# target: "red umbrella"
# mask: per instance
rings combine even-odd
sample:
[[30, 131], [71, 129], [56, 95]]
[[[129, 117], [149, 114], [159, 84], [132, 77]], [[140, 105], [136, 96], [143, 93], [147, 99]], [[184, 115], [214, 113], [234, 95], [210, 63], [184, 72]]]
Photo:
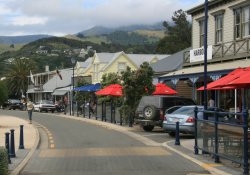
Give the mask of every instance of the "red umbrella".
[[245, 73], [232, 81], [225, 86], [225, 87], [229, 86], [233, 86], [237, 88], [242, 88], [249, 87], [250, 85], [250, 69], [246, 69]]
[[156, 83], [155, 90], [153, 93], [153, 95], [172, 95], [177, 94], [177, 92], [166, 85], [162, 83], [158, 83], [157, 85]]
[[[235, 89], [235, 86], [231, 85], [226, 87], [223, 86], [229, 85], [230, 82], [236, 79], [240, 76], [244, 74], [248, 68], [238, 68], [236, 69], [225, 76], [219, 79], [208, 84], [207, 85], [207, 90], [214, 90], [231, 89]], [[196, 90], [204, 90], [204, 86], [201, 87]]]
[[115, 96], [122, 96], [122, 86], [118, 84], [113, 84], [111, 85], [110, 85], [96, 92], [96, 95], [103, 95], [108, 96], [106, 95]]

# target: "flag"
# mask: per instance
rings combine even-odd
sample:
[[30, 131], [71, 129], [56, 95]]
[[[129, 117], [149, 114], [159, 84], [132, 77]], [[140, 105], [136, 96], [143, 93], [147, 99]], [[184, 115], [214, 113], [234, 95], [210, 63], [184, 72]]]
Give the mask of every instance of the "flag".
[[62, 75], [60, 73], [58, 69], [57, 68], [56, 72], [60, 79], [62, 80]]
[[30, 75], [31, 81], [34, 85], [35, 84], [33, 75], [30, 69]]

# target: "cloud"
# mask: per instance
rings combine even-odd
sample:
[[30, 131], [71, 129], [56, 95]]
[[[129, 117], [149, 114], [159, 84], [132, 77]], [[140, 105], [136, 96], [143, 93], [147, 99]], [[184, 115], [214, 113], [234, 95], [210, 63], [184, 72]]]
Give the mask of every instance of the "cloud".
[[[115, 27], [136, 24], [151, 24], [165, 20], [170, 21], [174, 11], [181, 9], [186, 10], [202, 2], [201, 0], [122, 0], [42, 0], [38, 1], [30, 0], [0, 0], [0, 20], [4, 22], [0, 24], [1, 30], [0, 35], [13, 35], [14, 33], [41, 34], [39, 33], [48, 34], [56, 33], [65, 34], [72, 34], [99, 25], [107, 27]], [[15, 27], [13, 30], [13, 24]]]

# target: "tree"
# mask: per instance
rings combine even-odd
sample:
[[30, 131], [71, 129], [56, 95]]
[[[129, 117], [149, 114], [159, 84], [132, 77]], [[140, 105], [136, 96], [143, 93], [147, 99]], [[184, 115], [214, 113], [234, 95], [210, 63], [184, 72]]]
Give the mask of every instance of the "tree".
[[[152, 84], [154, 72], [147, 62], [144, 62], [140, 67], [138, 70], [134, 70], [134, 71], [129, 67], [128, 66], [126, 71], [122, 73], [122, 77], [121, 78], [123, 82], [123, 93], [125, 97], [122, 109], [122, 114], [126, 114], [130, 115], [128, 116], [133, 118], [135, 114], [136, 109], [142, 96], [152, 94], [155, 89], [154, 85]], [[132, 119], [130, 118], [130, 122], [132, 122]]]
[[30, 75], [30, 71], [35, 72], [35, 65], [33, 61], [27, 58], [17, 58], [19, 59], [14, 59], [14, 60], [9, 66], [7, 69], [7, 73], [6, 78], [7, 82], [7, 86], [10, 94], [15, 96], [19, 96], [23, 93], [27, 93], [26, 92], [28, 88], [28, 76]]
[[172, 16], [172, 20], [174, 23], [173, 27], [169, 25], [168, 22], [164, 21], [163, 24], [163, 25], [166, 29], [165, 34], [167, 35], [162, 39], [160, 40], [157, 46], [157, 49], [156, 49], [158, 53], [165, 53], [170, 54], [175, 53], [186, 48], [191, 46], [191, 25], [188, 21], [187, 19], [187, 15], [184, 11], [180, 9], [180, 10], [174, 12], [174, 16]]
[[6, 84], [6, 82], [4, 81], [0, 81], [0, 105], [1, 105], [7, 100], [8, 96], [8, 90]]

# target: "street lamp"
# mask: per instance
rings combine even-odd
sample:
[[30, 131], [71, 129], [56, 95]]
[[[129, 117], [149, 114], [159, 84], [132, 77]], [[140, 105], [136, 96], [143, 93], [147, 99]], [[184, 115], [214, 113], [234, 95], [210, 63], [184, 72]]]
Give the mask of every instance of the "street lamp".
[[71, 58], [71, 62], [73, 66], [73, 71], [72, 86], [72, 93], [71, 104], [72, 114], [74, 117], [74, 69], [76, 61], [75, 58]]

